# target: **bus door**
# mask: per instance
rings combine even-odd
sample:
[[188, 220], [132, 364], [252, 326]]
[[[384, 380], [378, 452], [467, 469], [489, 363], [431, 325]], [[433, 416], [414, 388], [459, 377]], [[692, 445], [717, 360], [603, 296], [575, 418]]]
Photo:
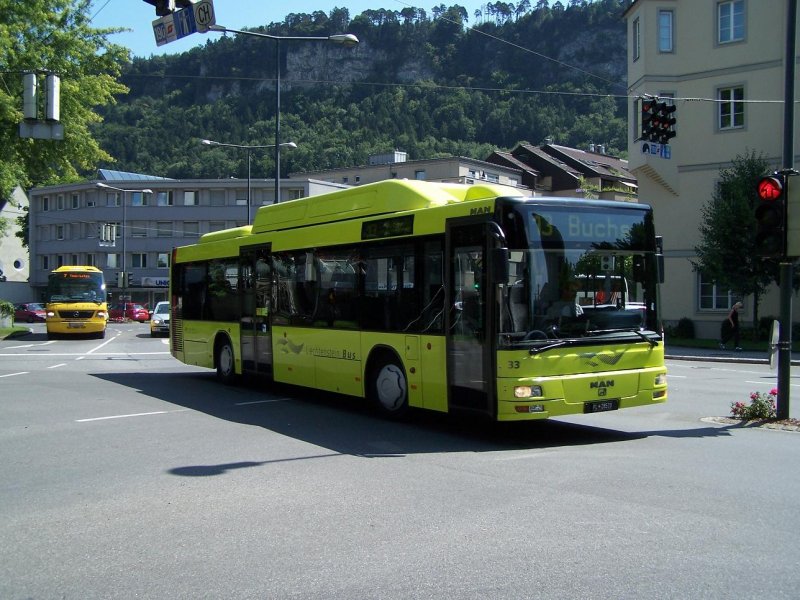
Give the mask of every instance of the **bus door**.
[[243, 247], [240, 252], [240, 287], [243, 291], [240, 331], [242, 366], [244, 372], [265, 375], [272, 375], [272, 352], [270, 318], [270, 311], [272, 302], [273, 274], [270, 245]]
[[449, 408], [485, 413], [493, 417], [495, 413], [493, 387], [490, 327], [492, 323], [489, 300], [490, 288], [487, 284], [488, 244], [490, 237], [487, 233], [488, 224], [483, 220], [479, 222], [472, 221], [464, 224], [448, 223], [446, 249], [448, 259], [446, 263], [447, 290], [446, 303], [446, 320], [448, 395]]

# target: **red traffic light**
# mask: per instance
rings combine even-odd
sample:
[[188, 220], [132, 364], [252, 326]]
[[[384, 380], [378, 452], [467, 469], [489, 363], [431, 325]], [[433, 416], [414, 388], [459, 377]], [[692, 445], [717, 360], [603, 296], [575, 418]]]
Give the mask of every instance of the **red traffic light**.
[[763, 201], [772, 201], [780, 199], [783, 193], [783, 183], [776, 177], [767, 176], [769, 177], [764, 177], [759, 181], [757, 189], [759, 199]]

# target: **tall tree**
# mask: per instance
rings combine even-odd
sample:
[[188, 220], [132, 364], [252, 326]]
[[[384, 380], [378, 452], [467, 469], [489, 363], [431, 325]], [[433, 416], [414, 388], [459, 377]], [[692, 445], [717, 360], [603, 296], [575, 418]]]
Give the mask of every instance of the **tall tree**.
[[[0, 32], [0, 157], [0, 203], [7, 201], [16, 185], [26, 189], [32, 186], [59, 183], [78, 179], [95, 168], [100, 160], [112, 160], [94, 138], [89, 127], [100, 119], [94, 108], [114, 103], [114, 95], [127, 92], [127, 88], [117, 81], [122, 67], [129, 59], [129, 50], [107, 41], [107, 36], [119, 30], [91, 28], [91, 0], [0, 0], [0, 12], [3, 16]], [[64, 140], [27, 139], [19, 137], [19, 124], [23, 119], [23, 94], [22, 77], [25, 72], [52, 72], [61, 78], [60, 111], [64, 132]]]
[[752, 295], [754, 299], [754, 327], [758, 326], [758, 308], [760, 300], [770, 283], [777, 282], [778, 270], [776, 261], [761, 259], [755, 255], [755, 191], [758, 180], [769, 171], [769, 164], [761, 154], [751, 151], [735, 158], [730, 167], [721, 169], [719, 175], [719, 183], [713, 196], [702, 209], [702, 221], [700, 225], [701, 242], [694, 248], [698, 258], [693, 267], [718, 284], [742, 297]]

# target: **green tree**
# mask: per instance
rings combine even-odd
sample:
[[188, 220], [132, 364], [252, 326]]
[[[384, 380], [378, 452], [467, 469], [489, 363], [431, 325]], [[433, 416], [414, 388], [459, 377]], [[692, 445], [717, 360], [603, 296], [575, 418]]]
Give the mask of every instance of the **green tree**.
[[[130, 59], [128, 49], [107, 42], [107, 36], [119, 30], [113, 29], [99, 29], [91, 27], [91, 0], [0, 0], [0, 13], [3, 17], [0, 27], [0, 146], [0, 204], [6, 203], [16, 185], [26, 189], [35, 186], [73, 181], [94, 169], [99, 161], [112, 159], [100, 146], [90, 131], [90, 125], [101, 120], [94, 108], [114, 103], [114, 95], [127, 92], [127, 88], [117, 81], [123, 65]], [[60, 110], [64, 133], [64, 140], [46, 140], [19, 138], [19, 124], [23, 118], [23, 72], [53, 72], [61, 78]]]
[[704, 276], [741, 297], [752, 295], [754, 299], [754, 326], [757, 330], [759, 301], [770, 284], [778, 281], [778, 266], [776, 261], [761, 259], [755, 255], [755, 221], [754, 214], [756, 199], [755, 190], [759, 179], [769, 171], [769, 164], [763, 155], [750, 151], [736, 157], [730, 167], [721, 169], [719, 173], [719, 183], [714, 194], [702, 209], [702, 220], [700, 226], [701, 242], [694, 248], [698, 259], [692, 262], [694, 269], [702, 272]]

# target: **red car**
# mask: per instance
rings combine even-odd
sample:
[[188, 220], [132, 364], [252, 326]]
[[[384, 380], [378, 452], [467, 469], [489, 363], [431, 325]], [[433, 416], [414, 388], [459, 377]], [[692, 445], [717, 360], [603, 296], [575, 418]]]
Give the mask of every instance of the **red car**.
[[17, 321], [30, 323], [37, 322], [44, 322], [46, 319], [46, 312], [44, 304], [40, 303], [23, 303], [19, 304], [15, 304], [15, 313], [14, 320]]
[[143, 323], [149, 321], [150, 316], [147, 310], [142, 305], [134, 303], [122, 303], [109, 306], [109, 320], [120, 321], [128, 320], [137, 321]]

